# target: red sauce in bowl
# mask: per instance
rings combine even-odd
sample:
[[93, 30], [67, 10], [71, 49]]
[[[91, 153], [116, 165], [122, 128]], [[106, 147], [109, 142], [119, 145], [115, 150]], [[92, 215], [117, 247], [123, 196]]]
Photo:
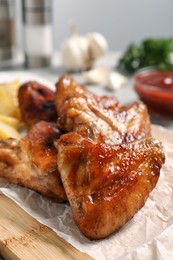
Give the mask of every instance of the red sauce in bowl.
[[169, 116], [173, 116], [173, 71], [161, 71], [152, 69], [148, 69], [137, 73], [135, 76], [134, 84], [136, 92], [137, 92], [141, 100], [147, 105], [150, 110], [156, 113], [163, 114]]

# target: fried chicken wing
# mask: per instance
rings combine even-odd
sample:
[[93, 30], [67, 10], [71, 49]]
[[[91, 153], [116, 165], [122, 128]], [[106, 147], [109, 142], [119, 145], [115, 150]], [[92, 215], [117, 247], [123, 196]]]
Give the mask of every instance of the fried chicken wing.
[[[90, 239], [101, 239], [107, 237], [125, 224], [144, 204], [158, 180], [161, 167], [164, 162], [164, 155], [162, 147], [158, 141], [151, 138], [151, 128], [147, 108], [142, 102], [136, 102], [127, 107], [122, 106], [114, 97], [99, 96], [95, 95], [77, 83], [69, 75], [63, 75], [56, 85], [56, 93], [46, 87], [35, 82], [27, 82], [20, 87], [18, 97], [23, 120], [31, 130], [27, 135], [18, 142], [13, 139], [0, 141], [0, 177], [4, 177], [12, 183], [18, 184], [34, 190], [50, 198], [60, 201], [69, 201], [76, 224], [82, 233]], [[56, 122], [58, 117], [58, 124], [49, 122]]]
[[66, 200], [66, 196], [60, 178], [59, 173], [57, 169], [57, 151], [54, 145], [54, 141], [58, 139], [61, 133], [57, 128], [55, 124], [42, 121], [37, 123], [27, 135], [18, 142], [13, 139], [9, 139], [0, 141], [0, 177], [3, 177], [12, 183], [19, 184], [21, 185], [39, 192], [47, 197], [61, 201]]
[[54, 102], [54, 92], [47, 87], [43, 85], [33, 81], [31, 81], [24, 84], [19, 88], [18, 97], [19, 105], [21, 112], [22, 119], [30, 129], [35, 123], [36, 123], [42, 120], [50, 122], [56, 122], [57, 118], [57, 114]]
[[114, 98], [99, 97], [95, 95], [82, 86], [78, 84], [68, 75], [63, 75], [56, 85], [55, 102], [58, 114], [58, 124], [61, 129], [67, 132], [72, 131], [80, 132], [84, 136], [90, 136], [92, 140], [96, 140], [98, 142], [104, 142], [110, 144], [120, 144], [124, 142], [127, 142], [142, 138], [146, 136], [150, 136], [151, 132], [150, 122], [146, 106], [141, 102], [136, 102], [127, 108], [120, 105]]
[[72, 132], [61, 136], [59, 140], [55, 144], [58, 151], [58, 167], [65, 190], [72, 209], [75, 222], [82, 233], [87, 237], [91, 239], [99, 239], [104, 238], [111, 234], [124, 225], [144, 204], [150, 193], [155, 186], [158, 180], [161, 166], [164, 162], [164, 156], [161, 144], [157, 141], [150, 138], [136, 141], [116, 146], [111, 146], [104, 143], [93, 143], [90, 139], [82, 138], [78, 133]]

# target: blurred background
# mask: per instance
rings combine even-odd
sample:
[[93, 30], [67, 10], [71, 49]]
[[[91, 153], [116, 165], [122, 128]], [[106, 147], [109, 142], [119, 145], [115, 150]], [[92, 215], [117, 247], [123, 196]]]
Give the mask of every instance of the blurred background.
[[[104, 35], [108, 41], [110, 50], [117, 51], [123, 51], [129, 43], [141, 41], [143, 38], [150, 37], [169, 37], [173, 36], [173, 17], [172, 13], [173, 7], [173, 0], [144, 0], [146, 1], [132, 0], [128, 1], [122, 0], [108, 0], [110, 1], [90, 0], [85, 1], [77, 0], [70, 1], [68, 0], [52, 0], [53, 10], [53, 32], [54, 30], [53, 38], [54, 48], [58, 50], [63, 40], [69, 36], [69, 22], [75, 19], [79, 33], [83, 34], [94, 31], [98, 31]], [[22, 47], [21, 18], [21, 0], [16, 0], [16, 13], [17, 27], [19, 34], [18, 46]]]
[[[157, 83], [164, 85], [172, 94], [173, 82], [173, 17], [172, 13], [173, 7], [173, 0], [147, 0], [143, 1], [135, 0], [128, 1], [122, 0], [108, 0], [110, 1], [90, 0], [85, 1], [77, 0], [0, 0], [0, 70], [29, 70], [53, 82], [64, 72], [73, 73], [73, 76], [78, 82], [87, 86], [94, 92], [100, 95], [116, 95], [119, 101], [127, 105], [140, 98], [144, 101], [134, 86], [134, 73], [143, 68], [155, 66], [159, 69], [172, 71], [166, 78], [166, 81], [162, 84], [165, 79]], [[167, 100], [165, 101], [168, 109], [173, 106], [173, 96], [171, 96], [171, 103], [167, 105]], [[173, 109], [171, 108], [171, 117], [173, 113]], [[159, 100], [159, 106], [163, 102]]]
[[78, 29], [80, 33], [87, 33], [93, 31], [99, 31], [107, 38], [111, 50], [124, 50], [131, 41], [138, 41], [149, 36], [173, 36], [173, 17], [172, 13], [173, 7], [173, 1], [169, 0], [164, 1], [162, 0], [144, 0], [146, 1], [132, 0], [128, 1], [122, 0], [111, 0], [107, 1], [93, 0], [95, 1], [89, 0], [85, 1], [77, 0], [70, 1], [66, 0], [61, 1], [53, 0], [54, 10], [54, 25], [55, 23], [54, 41], [55, 47], [58, 48], [64, 38], [68, 36], [69, 32], [68, 24], [70, 19], [74, 19], [76, 21]]
[[[147, 0], [143, 1], [135, 0], [128, 1], [120, 0], [111, 0], [107, 1], [91, 0], [86, 1], [76, 0], [71, 1], [65, 0], [48, 0], [50, 7], [51, 5], [52, 47], [53, 52], [59, 51], [63, 41], [70, 36], [70, 30], [69, 25], [71, 21], [75, 21], [78, 33], [80, 34], [84, 34], [92, 32], [100, 32], [106, 39], [109, 46], [109, 51], [114, 51], [123, 52], [131, 42], [137, 43], [148, 37], [173, 37], [173, 31], [172, 27], [173, 21], [173, 17], [172, 13], [173, 7], [173, 0], [162, 1], [164, 0]], [[21, 53], [25, 51], [24, 43], [25, 39], [24, 32], [24, 27], [23, 10], [22, 6], [23, 2], [32, 4], [33, 6], [39, 2], [39, 0], [31, 1], [33, 0], [0, 0], [0, 6], [2, 7], [4, 2], [8, 2], [10, 6], [12, 6], [14, 13], [13, 13], [15, 32], [15, 45], [16, 51]], [[3, 20], [3, 10], [0, 10], [0, 19]], [[2, 20], [1, 22], [1, 28], [2, 26]]]

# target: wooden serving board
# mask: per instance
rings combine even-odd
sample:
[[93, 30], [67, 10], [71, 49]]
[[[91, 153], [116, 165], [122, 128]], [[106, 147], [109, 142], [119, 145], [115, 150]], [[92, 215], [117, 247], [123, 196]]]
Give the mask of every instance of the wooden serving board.
[[0, 195], [0, 253], [5, 259], [10, 260], [32, 260], [36, 259], [41, 260], [69, 260], [73, 259], [78, 260], [88, 260], [93, 259], [89, 255], [82, 253], [58, 236], [54, 231], [40, 223], [28, 214], [15, 203], [15, 202], [3, 195]]

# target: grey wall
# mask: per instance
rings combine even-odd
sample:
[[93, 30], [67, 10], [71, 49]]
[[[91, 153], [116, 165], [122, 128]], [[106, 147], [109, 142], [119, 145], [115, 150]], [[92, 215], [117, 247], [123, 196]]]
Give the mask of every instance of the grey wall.
[[[69, 36], [69, 23], [72, 19], [76, 21], [79, 33], [84, 34], [89, 32], [98, 31], [104, 34], [108, 41], [109, 42], [110, 50], [114, 50], [119, 51], [124, 50], [129, 43], [134, 41], [137, 42], [146, 37], [162, 36], [169, 37], [173, 37], [173, 0], [99, 0], [52, 0], [53, 5], [54, 43], [54, 48], [58, 49], [65, 38]], [[20, 9], [21, 0], [16, 0], [17, 4], [17, 13], [16, 17], [18, 24], [19, 46], [22, 46], [21, 16]]]
[[173, 37], [173, 0], [100, 0], [86, 0], [88, 1], [80, 0], [54, 0], [54, 5], [55, 45], [57, 49], [59, 47], [63, 39], [69, 35], [68, 24], [70, 19], [74, 19], [76, 22], [80, 33], [85, 33], [93, 31], [98, 31], [104, 34], [109, 43], [111, 50], [124, 50], [129, 43], [133, 41], [139, 41], [146, 37], [155, 36], [160, 36]]

